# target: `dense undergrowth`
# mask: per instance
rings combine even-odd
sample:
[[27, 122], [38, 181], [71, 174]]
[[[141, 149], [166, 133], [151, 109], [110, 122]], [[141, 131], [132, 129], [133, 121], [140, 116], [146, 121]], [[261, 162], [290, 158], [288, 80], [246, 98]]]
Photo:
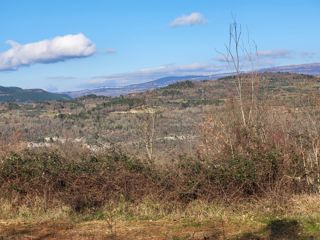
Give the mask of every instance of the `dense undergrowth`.
[[223, 153], [218, 159], [213, 159], [208, 156], [198, 159], [182, 156], [174, 162], [166, 165], [148, 164], [138, 158], [114, 149], [101, 152], [92, 152], [78, 146], [71, 144], [65, 147], [26, 149], [8, 153], [2, 156], [0, 166], [1, 198], [12, 202], [17, 205], [33, 203], [35, 197], [44, 199], [46, 206], [53, 206], [56, 201], [61, 202], [68, 206], [76, 212], [81, 212], [89, 209], [96, 210], [102, 207], [109, 202], [114, 202], [123, 199], [128, 202], [136, 203], [147, 197], [163, 201], [184, 205], [195, 200], [233, 202], [270, 196], [276, 196], [277, 199], [288, 194], [312, 193], [313, 189], [303, 179], [298, 181], [291, 176], [304, 176], [303, 168], [299, 164], [299, 156], [294, 153], [289, 157], [275, 147], [256, 146], [256, 149], [246, 149], [248, 152], [235, 152], [229, 154]]

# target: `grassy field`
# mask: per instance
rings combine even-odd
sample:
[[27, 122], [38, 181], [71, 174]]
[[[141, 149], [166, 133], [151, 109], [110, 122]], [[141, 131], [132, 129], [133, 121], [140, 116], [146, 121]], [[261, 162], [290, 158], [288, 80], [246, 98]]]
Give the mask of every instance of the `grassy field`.
[[182, 207], [170, 204], [155, 202], [147, 198], [138, 204], [129, 204], [125, 202], [119, 202], [112, 206], [106, 206], [98, 212], [92, 213], [75, 214], [66, 206], [62, 206], [52, 209], [44, 210], [42, 202], [38, 199], [32, 207], [20, 206], [17, 210], [9, 203], [1, 203], [1, 213], [2, 219], [0, 223], [1, 237], [5, 239], [200, 239], [301, 239], [320, 239], [320, 230], [319, 195], [313, 196], [302, 195], [293, 197], [281, 203], [266, 199], [228, 205], [220, 203], [211, 203], [196, 201]]

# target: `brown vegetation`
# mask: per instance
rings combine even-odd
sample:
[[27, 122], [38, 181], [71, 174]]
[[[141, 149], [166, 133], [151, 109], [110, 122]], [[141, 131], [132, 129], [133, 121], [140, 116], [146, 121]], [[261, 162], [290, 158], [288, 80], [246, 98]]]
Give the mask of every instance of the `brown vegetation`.
[[[76, 237], [80, 239], [89, 239], [91, 235], [78, 235], [84, 229], [72, 221], [91, 220], [105, 220], [99, 226], [108, 229], [109, 238], [128, 236], [128, 229], [116, 233], [116, 223], [120, 223], [127, 229], [127, 220], [159, 220], [152, 228], [156, 232], [165, 230], [158, 225], [165, 220], [178, 221], [170, 231], [170, 239], [264, 239], [265, 235], [272, 239], [297, 239], [301, 236], [318, 236], [320, 215], [313, 212], [320, 189], [320, 121], [318, 92], [320, 80], [315, 77], [295, 74], [242, 72], [240, 62], [241, 54], [252, 60], [252, 53], [239, 47], [240, 35], [238, 25], [232, 24], [230, 32], [230, 41], [225, 58], [234, 69], [235, 75], [214, 81], [176, 83], [167, 87], [143, 93], [113, 98], [89, 96], [66, 102], [54, 102], [31, 104], [5, 104], [1, 107], [0, 124], [1, 135], [0, 164], [0, 220], [37, 218], [39, 213], [42, 226], [50, 230], [42, 232], [38, 226], [18, 225], [0, 226], [0, 238], [27, 234], [25, 229], [34, 229], [38, 238]], [[184, 218], [194, 221], [192, 227], [182, 226]], [[62, 221], [67, 225], [43, 223], [47, 220]], [[168, 239], [168, 236], [151, 235], [149, 239]], [[200, 232], [209, 229], [211, 235], [195, 235], [196, 231]], [[176, 226], [182, 228], [187, 235], [177, 234]], [[97, 230], [95, 239], [107, 237]], [[239, 229], [235, 221], [242, 221], [244, 227]], [[195, 230], [195, 225], [200, 224], [200, 230]], [[146, 231], [145, 226], [139, 226], [141, 231]], [[54, 234], [50, 228], [57, 230]]]

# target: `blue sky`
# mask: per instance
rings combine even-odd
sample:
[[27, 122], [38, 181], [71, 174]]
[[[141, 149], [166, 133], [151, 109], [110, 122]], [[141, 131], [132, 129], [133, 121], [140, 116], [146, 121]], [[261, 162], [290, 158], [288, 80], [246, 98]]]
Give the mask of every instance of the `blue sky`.
[[225, 71], [225, 64], [218, 60], [219, 56], [217, 51], [224, 51], [224, 46], [228, 41], [228, 29], [233, 15], [243, 28], [249, 30], [251, 39], [256, 42], [262, 58], [258, 66], [268, 66], [320, 62], [320, 33], [318, 29], [320, 22], [320, 0], [226, 0], [222, 1], [212, 0], [58, 0], [51, 1], [35, 0], [1, 0], [0, 8], [0, 85], [9, 86], [19, 86], [25, 88], [42, 88], [54, 91], [73, 90], [103, 86], [118, 86], [152, 80], [161, 76], [192, 74], [209, 74]]

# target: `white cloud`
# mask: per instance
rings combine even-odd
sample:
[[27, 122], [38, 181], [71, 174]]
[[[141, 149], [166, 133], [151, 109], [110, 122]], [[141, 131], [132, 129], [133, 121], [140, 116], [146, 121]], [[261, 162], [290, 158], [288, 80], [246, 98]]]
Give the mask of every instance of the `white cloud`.
[[96, 50], [95, 46], [84, 34], [81, 33], [73, 35], [58, 36], [52, 39], [39, 41], [39, 42], [28, 43], [23, 45], [11, 40], [6, 42], [12, 47], [10, 49], [0, 54], [0, 71], [9, 70], [16, 70], [22, 66], [27, 66], [38, 63], [52, 63], [74, 58], [78, 58], [92, 56]]
[[197, 25], [204, 24], [207, 22], [203, 15], [197, 12], [194, 12], [188, 15], [184, 15], [177, 18], [172, 21], [170, 25], [172, 27], [188, 26], [193, 25]]

